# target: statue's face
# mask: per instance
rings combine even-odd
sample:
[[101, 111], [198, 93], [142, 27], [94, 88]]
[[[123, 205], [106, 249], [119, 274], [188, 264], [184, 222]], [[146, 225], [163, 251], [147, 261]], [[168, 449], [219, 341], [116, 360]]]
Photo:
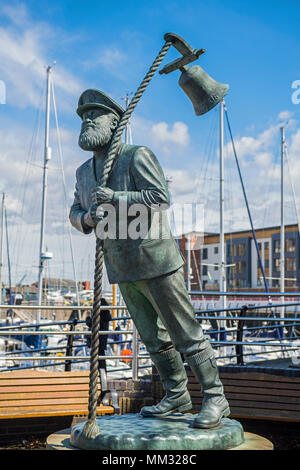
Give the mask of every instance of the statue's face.
[[82, 120], [81, 132], [79, 138], [79, 145], [83, 150], [94, 151], [99, 150], [110, 142], [113, 132], [117, 125], [118, 119], [114, 113], [105, 110], [94, 108], [96, 109], [91, 109], [83, 113]]

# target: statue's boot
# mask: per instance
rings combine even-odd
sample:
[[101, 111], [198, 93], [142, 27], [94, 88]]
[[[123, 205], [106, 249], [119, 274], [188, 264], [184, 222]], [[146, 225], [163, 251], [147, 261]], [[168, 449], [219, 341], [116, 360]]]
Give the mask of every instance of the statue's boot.
[[200, 412], [194, 420], [193, 427], [209, 429], [218, 426], [220, 423], [222, 418], [230, 415], [230, 411], [229, 404], [224, 395], [223, 386], [219, 378], [218, 369], [212, 348], [211, 349], [211, 357], [204, 358], [203, 352], [200, 352], [192, 356], [185, 357], [185, 358], [196, 378], [202, 387], [203, 397], [202, 408]]
[[151, 358], [155, 365], [160, 375], [164, 389], [167, 393], [162, 400], [156, 405], [150, 406], [146, 406], [141, 409], [141, 415], [144, 417], [159, 417], [166, 416], [173, 412], [181, 412], [190, 410], [192, 406], [190, 395], [187, 389], [187, 384], [188, 380], [181, 356], [182, 355], [173, 348], [166, 351], [150, 354]]

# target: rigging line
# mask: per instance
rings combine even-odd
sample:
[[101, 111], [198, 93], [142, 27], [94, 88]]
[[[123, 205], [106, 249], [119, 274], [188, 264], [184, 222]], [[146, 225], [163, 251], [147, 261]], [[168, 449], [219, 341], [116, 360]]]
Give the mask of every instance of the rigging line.
[[[226, 262], [228, 257], [228, 247], [232, 257], [233, 243], [233, 238], [232, 233], [234, 229], [233, 214], [234, 214], [233, 193], [233, 173], [229, 167], [229, 147], [228, 143], [229, 141], [228, 130], [225, 126], [224, 131], [224, 161], [227, 162], [224, 169], [224, 179], [228, 184], [225, 185], [225, 192], [224, 211], [226, 215], [225, 221], [228, 226], [228, 234], [226, 238], [225, 245], [226, 249], [225, 256]], [[227, 274], [229, 283], [233, 284], [234, 276], [234, 270], [235, 266], [227, 266]], [[226, 230], [225, 235], [226, 237]]]
[[[28, 164], [29, 166], [31, 163], [35, 141], [36, 138], [38, 133], [40, 120], [41, 112], [41, 102], [40, 105], [37, 110], [35, 120], [32, 137], [30, 143], [28, 152], [27, 157], [25, 169], [22, 182], [20, 186], [18, 197], [19, 204], [22, 198], [22, 202], [23, 202], [25, 190], [25, 183], [27, 178], [27, 174], [29, 170]], [[44, 93], [44, 89], [42, 89], [41, 97], [41, 101]], [[21, 192], [23, 188], [23, 196], [21, 199]]]
[[[218, 123], [218, 114], [214, 113], [212, 116], [210, 131], [207, 141], [206, 147], [205, 158], [202, 171], [203, 177], [205, 184], [198, 186], [199, 190], [201, 187], [201, 194], [204, 204], [206, 212], [208, 207], [214, 206], [214, 204], [208, 205], [211, 198], [211, 189], [213, 186], [213, 181], [217, 178], [212, 178], [208, 179], [207, 176], [208, 172], [213, 175], [214, 173], [214, 166], [213, 168], [214, 157], [216, 150], [216, 139]], [[197, 200], [201, 199], [200, 198], [200, 192], [198, 189], [197, 196]], [[207, 193], [205, 198], [204, 193]]]
[[[232, 254], [233, 238], [232, 233], [234, 229], [234, 215], [233, 192], [233, 178], [232, 171], [228, 169], [228, 164], [225, 167], [225, 175], [229, 173], [229, 178], [224, 181], [228, 181], [225, 187], [226, 192], [228, 195], [228, 205], [227, 214], [229, 214], [228, 218], [229, 230], [229, 235], [227, 239], [229, 242], [229, 246]], [[224, 149], [224, 157], [225, 161], [229, 162], [229, 152], [228, 143], [229, 141], [228, 130], [225, 126], [224, 133], [224, 140], [225, 144]], [[233, 269], [229, 266], [229, 280], [233, 280]]]
[[[55, 96], [53, 79], [52, 78], [51, 82], [53, 105], [53, 106], [55, 118], [57, 135], [58, 143], [59, 154], [61, 167], [64, 193], [65, 200], [67, 203], [67, 199], [66, 184], [64, 171], [62, 153], [61, 142], [59, 129], [57, 112], [56, 105], [56, 101]], [[75, 281], [76, 294], [78, 306], [79, 304], [79, 296], [77, 278], [76, 268], [75, 264], [73, 246], [70, 224], [68, 224], [68, 231], [70, 243], [70, 247], [73, 266], [73, 270]], [[68, 212], [67, 215], [67, 221], [68, 219]]]
[[[253, 223], [251, 214], [246, 193], [241, 172], [239, 164], [235, 146], [233, 138], [230, 124], [228, 114], [227, 106], [225, 105], [224, 107], [226, 119], [231, 140], [234, 155], [238, 171], [244, 197], [248, 214], [249, 219], [253, 235], [257, 253], [261, 270], [263, 275], [264, 283], [266, 292], [269, 292], [269, 287], [266, 278], [264, 268], [261, 257], [260, 252], [257, 241]], [[269, 296], [269, 300], [271, 300], [270, 298]]]
[[[241, 184], [246, 205], [250, 223], [257, 253], [265, 287], [266, 292], [270, 294], [269, 286], [265, 274], [264, 268], [261, 257], [255, 232], [251, 214], [246, 193], [241, 172], [236, 151], [233, 137], [229, 120], [227, 107], [228, 106], [224, 105], [226, 120], [230, 136], [234, 155], [238, 171]], [[278, 335], [280, 341], [282, 341], [283, 332], [280, 328], [276, 328]], [[272, 304], [272, 299], [269, 294], [268, 299], [269, 306]], [[275, 310], [271, 309], [271, 314], [274, 318], [275, 314], [274, 311]]]
[[210, 124], [209, 128], [208, 137], [206, 140], [203, 151], [204, 156], [204, 160], [200, 168], [197, 173], [199, 175], [196, 179], [196, 197], [197, 201], [199, 201], [200, 191], [200, 186], [202, 190], [201, 193], [202, 197], [203, 195], [203, 190], [204, 188], [199, 185], [200, 180], [206, 181], [205, 176], [206, 170], [205, 170], [207, 166], [210, 154], [209, 150], [208, 149], [209, 145], [211, 145], [212, 139], [211, 139], [213, 128], [215, 125], [215, 121], [216, 121], [215, 117], [216, 115], [212, 113], [212, 116], [210, 120]]
[[11, 277], [11, 266], [10, 259], [9, 242], [8, 229], [7, 216], [7, 212], [5, 207], [4, 211], [5, 219], [6, 236], [7, 252], [8, 270], [9, 281], [10, 297], [10, 304], [11, 302], [11, 297], [12, 293], [11, 290], [12, 286]]
[[[14, 245], [13, 251], [17, 257], [19, 257], [20, 247], [24, 243], [25, 235], [23, 235], [25, 222], [23, 220], [26, 196], [27, 189], [28, 185], [28, 178], [30, 169], [30, 165], [33, 159], [34, 153], [34, 147], [35, 147], [40, 128], [41, 117], [42, 107], [42, 100], [44, 96], [45, 92], [45, 87], [43, 87], [41, 93], [41, 98], [40, 105], [37, 110], [33, 133], [29, 149], [22, 181], [17, 199], [18, 199], [18, 204], [15, 216], [13, 221], [13, 225], [15, 225], [18, 217], [20, 218], [20, 230], [15, 231], [15, 237], [13, 245]], [[17, 276], [17, 272], [15, 272], [15, 276]]]
[[[270, 177], [269, 176], [268, 189], [266, 195], [269, 195], [271, 191], [271, 188], [272, 182], [274, 178], [275, 170], [276, 166], [274, 161], [273, 160], [272, 171]], [[262, 223], [263, 228], [264, 227], [266, 227], [267, 223], [266, 224], [268, 208], [266, 204], [264, 211]], [[264, 230], [263, 233], [264, 235]]]
[[[203, 178], [206, 179], [207, 177], [207, 173], [212, 170], [211, 166], [213, 162], [213, 155], [215, 154], [216, 148], [216, 143], [217, 139], [216, 139], [218, 124], [218, 114], [215, 113], [214, 118], [213, 122], [212, 120], [212, 125], [210, 134], [208, 138], [207, 153], [207, 157], [205, 163], [203, 167]], [[209, 190], [212, 184], [208, 184], [207, 186]]]

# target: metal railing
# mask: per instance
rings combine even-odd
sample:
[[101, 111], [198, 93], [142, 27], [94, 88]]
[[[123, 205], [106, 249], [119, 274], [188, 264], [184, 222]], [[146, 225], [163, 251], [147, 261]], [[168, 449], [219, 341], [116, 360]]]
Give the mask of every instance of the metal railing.
[[[8, 324], [0, 327], [0, 337], [22, 337], [27, 335], [34, 336], [61, 335], [69, 337], [80, 336], [88, 336], [92, 334], [89, 330], [77, 330], [74, 326], [86, 324], [85, 320], [77, 320], [57, 321], [52, 321], [40, 323], [31, 323], [27, 324], [21, 322], [17, 325], [12, 325]], [[0, 360], [28, 361], [63, 361], [69, 365], [72, 363], [86, 362], [90, 359], [89, 355], [85, 355], [76, 356], [69, 354], [57, 356], [45, 355], [33, 355], [33, 353], [55, 349], [41, 348], [35, 348], [21, 351], [9, 351], [3, 356], [0, 355]], [[135, 333], [135, 329], [131, 330], [114, 330], [100, 331], [99, 335], [118, 335], [122, 336], [133, 335], [133, 348], [132, 355], [110, 355], [98, 356], [99, 360], [119, 359], [124, 360], [129, 358], [132, 363], [132, 378], [136, 380], [138, 377], [139, 359], [147, 358], [151, 356], [145, 354], [141, 355], [137, 354], [138, 346], [138, 340]], [[59, 306], [5, 305], [0, 305], [0, 310], [14, 310], [12, 311], [27, 309], [39, 311], [66, 310], [77, 311], [79, 310], [86, 311], [90, 309], [86, 306]], [[113, 305], [101, 306], [101, 310], [127, 310], [127, 306]], [[70, 331], [64, 330], [58, 331], [48, 330], [44, 328], [55, 326], [70, 326]], [[130, 316], [122, 316], [118, 317], [114, 317], [111, 321], [124, 320], [130, 320]], [[70, 343], [57, 349], [67, 349], [71, 350], [79, 344], [70, 346]], [[120, 341], [116, 340], [109, 343], [109, 345], [128, 343], [130, 341]], [[59, 364], [56, 362], [52, 364], [48, 364], [43, 367], [55, 366]], [[18, 356], [17, 353], [30, 354], [32, 356]], [[5, 370], [11, 370], [11, 368], [6, 368]], [[34, 328], [34, 331], [28, 330]], [[144, 365], [139, 368], [144, 368]]]
[[[222, 320], [231, 324], [236, 323], [236, 326], [227, 327], [225, 331], [221, 328], [213, 328], [206, 331], [211, 337], [211, 344], [217, 350], [229, 346], [235, 347], [235, 354], [223, 355], [218, 354], [217, 359], [236, 359], [237, 365], [244, 365], [244, 358], [251, 355], [258, 356], [267, 352], [265, 351], [258, 351], [254, 353], [245, 353], [244, 347], [249, 346], [265, 348], [272, 348], [272, 352], [279, 352], [283, 353], [299, 350], [299, 345], [294, 346], [298, 336], [294, 334], [287, 336], [283, 333], [286, 328], [293, 328], [299, 325], [300, 319], [297, 315], [293, 318], [289, 317], [276, 316], [275, 310], [282, 307], [287, 308], [295, 308], [297, 314], [300, 302], [291, 302], [287, 303], [270, 303], [266, 305], [244, 305], [239, 307], [217, 308], [202, 310], [195, 310], [195, 317], [200, 321], [218, 322]], [[39, 336], [56, 335], [62, 335], [69, 338], [76, 336], [84, 337], [92, 334], [89, 330], [77, 330], [75, 326], [85, 324], [84, 320], [70, 320], [65, 321], [52, 321], [41, 323], [20, 323], [16, 325], [7, 325], [0, 327], [0, 337], [21, 337], [27, 335]], [[4, 356], [0, 356], [0, 360], [12, 360], [12, 355], [14, 361], [56, 361], [43, 367], [54, 366], [64, 363], [70, 365], [79, 362], [85, 362], [90, 359], [90, 355], [72, 355], [72, 348], [81, 346], [77, 344], [68, 344], [59, 348], [38, 348], [19, 351], [8, 351]], [[138, 365], [140, 359], [150, 358], [149, 354], [138, 354], [139, 341], [135, 329], [130, 330], [115, 330], [99, 331], [100, 335], [132, 335], [132, 355], [122, 355], [118, 354], [98, 356], [99, 360], [108, 360], [113, 359], [118, 360], [131, 359], [132, 379], [137, 380], [139, 369], [147, 367]], [[291, 292], [285, 293], [214, 292], [192, 291], [190, 295], [217, 296], [225, 295], [230, 296], [259, 297], [285, 296], [300, 297], [300, 293]], [[21, 310], [26, 309], [46, 311], [61, 310], [89, 310], [88, 306], [56, 306], [8, 305], [0, 305], [0, 310]], [[271, 329], [277, 329], [280, 333], [277, 338], [270, 338], [259, 341], [249, 340], [246, 334]], [[16, 355], [19, 354], [29, 354], [46, 351], [65, 350], [69, 345], [68, 354], [57, 356], [46, 355], [30, 356]], [[118, 305], [101, 305], [101, 310], [127, 311], [127, 307]], [[43, 329], [54, 325], [61, 326], [70, 326], [70, 330], [55, 331]], [[249, 311], [270, 311], [270, 316], [266, 315], [260, 316], [250, 316]], [[131, 320], [130, 316], [115, 317], [110, 321], [125, 320]], [[248, 322], [268, 323], [260, 326], [247, 326]], [[230, 333], [237, 338], [222, 340], [221, 337]], [[110, 345], [130, 342], [117, 340], [109, 343]], [[34, 365], [30, 367], [41, 367]]]

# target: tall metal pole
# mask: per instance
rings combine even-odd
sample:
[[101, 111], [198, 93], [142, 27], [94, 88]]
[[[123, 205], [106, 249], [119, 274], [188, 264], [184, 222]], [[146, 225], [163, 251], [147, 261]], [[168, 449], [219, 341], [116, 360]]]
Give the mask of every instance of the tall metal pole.
[[1, 232], [0, 251], [0, 301], [1, 305], [3, 303], [2, 286], [2, 277], [3, 257], [3, 253], [4, 233], [4, 217], [5, 199], [5, 195], [3, 192], [2, 199], [1, 219]]
[[9, 298], [9, 304], [12, 304], [12, 289], [11, 270], [10, 254], [9, 245], [9, 239], [8, 230], [7, 213], [5, 208], [4, 212], [5, 218], [6, 237], [7, 254], [8, 268], [9, 286], [9, 293], [10, 291]]
[[[284, 127], [280, 127], [281, 133], [281, 220], [280, 243], [280, 287], [282, 293], [285, 289], [285, 240], [284, 217], [284, 161], [285, 139], [285, 134]], [[280, 317], [284, 318], [284, 307], [281, 307]], [[284, 303], [284, 296], [281, 297], [281, 302]]]
[[187, 289], [190, 293], [191, 289], [191, 234], [187, 234]]
[[[51, 157], [51, 150], [49, 146], [49, 127], [50, 105], [50, 76], [52, 68], [51, 66], [47, 66], [47, 82], [46, 105], [45, 132], [44, 155], [43, 180], [42, 203], [41, 221], [40, 240], [40, 249], [39, 268], [38, 291], [38, 305], [41, 305], [42, 301], [42, 287], [43, 283], [44, 261], [42, 257], [42, 254], [44, 250], [44, 234], [45, 230], [46, 210], [47, 186], [47, 180], [48, 162]], [[40, 323], [41, 315], [40, 309], [38, 310], [37, 317], [37, 323]]]
[[[53, 102], [53, 108], [55, 117], [57, 134], [58, 140], [58, 146], [61, 168], [62, 176], [65, 201], [67, 201], [67, 196], [65, 176], [63, 162], [61, 143], [59, 128], [58, 118], [57, 114], [56, 101], [55, 97], [53, 79], [51, 81], [51, 86]], [[70, 246], [71, 256], [73, 269], [73, 273], [75, 282], [75, 287], [77, 303], [78, 307], [80, 305], [80, 301], [78, 284], [76, 268], [74, 256], [74, 253], [72, 237], [70, 224], [67, 223]], [[81, 312], [79, 309], [79, 320], [81, 320]], [[68, 219], [68, 211], [66, 208], [66, 214]]]
[[[219, 277], [220, 291], [225, 292], [226, 290], [226, 283], [225, 260], [225, 253], [224, 230], [224, 154], [223, 150], [224, 144], [224, 99], [220, 103], [220, 147], [219, 151], [220, 161], [220, 245], [219, 262], [220, 268]], [[226, 296], [222, 296], [221, 305], [223, 306], [220, 308], [226, 308]], [[221, 326], [225, 328], [225, 320], [221, 321]]]

